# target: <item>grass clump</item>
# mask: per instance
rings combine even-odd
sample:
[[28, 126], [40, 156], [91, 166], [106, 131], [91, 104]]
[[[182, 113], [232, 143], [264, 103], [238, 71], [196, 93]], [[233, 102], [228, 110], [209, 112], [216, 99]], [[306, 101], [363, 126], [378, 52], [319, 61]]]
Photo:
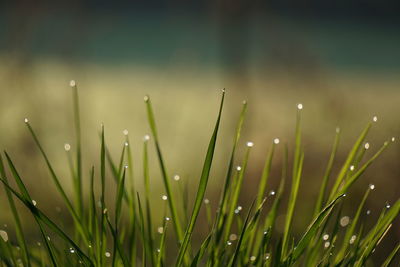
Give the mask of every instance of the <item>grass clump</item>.
[[[68, 195], [53, 167], [52, 163], [29, 121], [25, 118], [25, 123], [44, 160], [54, 184], [66, 206], [73, 223], [72, 230], [66, 229], [45, 214], [32, 198], [10, 156], [5, 151], [0, 157], [0, 176], [15, 223], [15, 240], [8, 239], [7, 231], [0, 232], [0, 266], [205, 266], [365, 266], [374, 251], [390, 229], [394, 220], [400, 212], [400, 199], [390, 207], [385, 207], [372, 227], [367, 227], [360, 217], [367, 199], [374, 186], [369, 185], [346, 231], [342, 232], [339, 226], [348, 223], [349, 218], [341, 217], [342, 203], [346, 201], [346, 193], [376, 159], [394, 140], [387, 141], [371, 158], [364, 160], [364, 153], [369, 146], [364, 142], [373, 123], [368, 123], [352, 147], [331, 188], [328, 187], [340, 140], [340, 130], [336, 131], [333, 147], [322, 179], [318, 196], [312, 208], [314, 212], [308, 226], [298, 239], [292, 228], [295, 219], [295, 209], [299, 206], [298, 195], [303, 173], [304, 152], [301, 135], [301, 114], [303, 106], [298, 104], [293, 160], [289, 161], [289, 148], [284, 146], [282, 173], [278, 190], [267, 193], [273, 160], [279, 139], [274, 139], [266, 158], [264, 168], [258, 184], [258, 192], [243, 218], [238, 213], [243, 209], [238, 203], [246, 176], [246, 170], [253, 143], [249, 142], [240, 166], [235, 167], [238, 146], [248, 104], [243, 103], [236, 129], [216, 213], [213, 213], [205, 196], [221, 121], [225, 94], [223, 90], [216, 121], [205, 156], [193, 206], [189, 207], [188, 186], [173, 190], [159, 139], [153, 108], [149, 96], [144, 97], [152, 138], [146, 135], [143, 141], [143, 179], [144, 189], [135, 188], [133, 173], [134, 167], [128, 133], [124, 133], [126, 137], [118, 162], [112, 158], [105, 141], [105, 127], [101, 125], [100, 140], [99, 166], [90, 166], [90, 177], [83, 175], [78, 89], [75, 82], [70, 82], [73, 92], [76, 144], [76, 152], [74, 158], [68, 153], [73, 182], [73, 196]], [[162, 211], [162, 226], [156, 226], [153, 210], [160, 208], [151, 203], [148, 147], [150, 138], [154, 142], [166, 195], [162, 198], [167, 201], [166, 209]], [[22, 217], [14, 202], [19, 200], [31, 213], [38, 227], [44, 245], [39, 249], [27, 238], [21, 223]], [[208, 230], [201, 241], [193, 239], [200, 212], [205, 205]], [[114, 203], [106, 203], [106, 179], [115, 180]], [[275, 231], [278, 212], [285, 214], [283, 235]], [[398, 244], [381, 265], [390, 266], [400, 248]], [[285, 183], [290, 185], [287, 206], [283, 205]], [[83, 192], [84, 184], [88, 184], [88, 192]], [[270, 203], [270, 209], [264, 209], [266, 203]], [[10, 177], [15, 182], [16, 188], [10, 182]], [[69, 151], [71, 146], [66, 145], [65, 149]], [[231, 234], [238, 231], [238, 236]]]

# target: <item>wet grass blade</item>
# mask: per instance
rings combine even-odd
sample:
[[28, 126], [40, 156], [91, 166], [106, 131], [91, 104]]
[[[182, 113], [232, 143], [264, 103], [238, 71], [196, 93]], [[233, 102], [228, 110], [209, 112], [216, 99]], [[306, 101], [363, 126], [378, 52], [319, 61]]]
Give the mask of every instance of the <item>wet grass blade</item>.
[[177, 211], [174, 199], [174, 195], [172, 193], [171, 186], [169, 181], [167, 172], [166, 168], [159, 143], [158, 135], [155, 122], [154, 114], [151, 103], [150, 98], [146, 95], [144, 99], [145, 101], [147, 110], [148, 120], [151, 130], [154, 139], [162, 176], [166, 192], [168, 198], [168, 202], [171, 214], [172, 220], [173, 225], [179, 241], [183, 241], [183, 232], [180, 221]]
[[390, 266], [399, 250], [400, 250], [400, 242], [389, 255], [382, 265], [381, 267], [386, 267]]
[[217, 120], [214, 129], [212, 136], [210, 140], [200, 179], [193, 209], [191, 217], [181, 246], [179, 252], [176, 265], [179, 266], [181, 265], [190, 241], [191, 237], [200, 209], [203, 202], [206, 189], [212, 164], [214, 154], [221, 116], [224, 100], [225, 95], [225, 91], [223, 91]]
[[268, 181], [268, 179], [270, 175], [271, 170], [272, 162], [273, 157], [275, 148], [275, 142], [273, 142], [269, 153], [266, 159], [263, 170], [259, 185], [259, 188], [257, 196], [256, 206], [259, 206], [261, 203], [264, 197], [265, 192]]
[[207, 249], [210, 243], [212, 237], [211, 232], [203, 242], [200, 247], [200, 248], [193, 259], [193, 260], [190, 266], [193, 267], [199, 266], [198, 265]]
[[[166, 241], [166, 237], [168, 222], [168, 220], [164, 220], [163, 227], [163, 232], [161, 236], [160, 243], [157, 260], [156, 267], [160, 267], [164, 266], [163, 262], [165, 255]], [[152, 254], [154, 254], [153, 252]]]

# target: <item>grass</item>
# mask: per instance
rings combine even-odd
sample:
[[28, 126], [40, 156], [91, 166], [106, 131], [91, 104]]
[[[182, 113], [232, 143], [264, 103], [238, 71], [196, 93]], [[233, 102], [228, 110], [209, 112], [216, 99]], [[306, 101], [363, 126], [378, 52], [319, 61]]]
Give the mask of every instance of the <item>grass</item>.
[[[279, 139], [274, 140], [267, 155], [263, 171], [258, 183], [258, 192], [243, 218], [240, 214], [239, 197], [244, 194], [242, 185], [246, 179], [246, 170], [253, 143], [247, 141], [247, 149], [242, 159], [237, 152], [248, 103], [243, 103], [237, 126], [217, 208], [214, 215], [205, 196], [213, 160], [223, 108], [225, 94], [223, 90], [215, 124], [204, 159], [193, 207], [189, 207], [189, 194], [187, 185], [174, 190], [162, 150], [150, 97], [145, 95], [145, 104], [152, 136], [145, 136], [143, 143], [143, 175], [144, 189], [135, 188], [134, 168], [141, 165], [133, 164], [128, 132], [118, 161], [111, 157], [105, 140], [106, 128], [101, 125], [100, 140], [99, 166], [90, 166], [89, 180], [83, 175], [78, 87], [71, 81], [75, 123], [76, 150], [73, 157], [69, 151], [71, 146], [66, 146], [73, 185], [73, 195], [68, 195], [53, 167], [52, 162], [29, 121], [25, 118], [25, 123], [50, 173], [51, 179], [66, 206], [73, 223], [72, 230], [67, 230], [53, 218], [48, 217], [32, 198], [11, 158], [7, 152], [0, 156], [0, 176], [15, 224], [15, 241], [2, 229], [0, 241], [0, 266], [87, 266], [295, 266], [365, 266], [383, 239], [390, 231], [393, 222], [400, 212], [400, 200], [389, 206], [383, 208], [378, 220], [368, 227], [362, 215], [366, 201], [375, 186], [369, 185], [349, 223], [349, 218], [342, 215], [342, 206], [346, 201], [346, 194], [352, 186], [394, 140], [388, 140], [370, 159], [365, 159], [365, 152], [369, 147], [365, 141], [373, 122], [368, 123], [351, 149], [336, 178], [332, 170], [337, 161], [336, 154], [340, 141], [340, 129], [336, 131], [334, 142], [321, 183], [317, 199], [310, 209], [315, 210], [308, 226], [300, 236], [294, 232], [292, 226], [296, 220], [296, 208], [300, 205], [311, 205], [297, 200], [303, 173], [303, 164], [306, 154], [302, 145], [301, 130], [302, 105], [298, 104], [293, 160], [288, 160], [291, 150], [284, 144], [282, 174], [278, 191], [268, 191], [273, 161]], [[151, 196], [151, 182], [149, 172], [149, 142], [154, 143], [166, 194], [163, 198], [167, 204], [164, 210], [153, 203]], [[30, 242], [21, 223], [22, 217], [14, 201], [20, 201], [31, 213], [40, 233], [44, 246], [38, 247]], [[393, 265], [400, 246], [396, 245], [381, 266]], [[285, 214], [283, 234], [276, 231], [278, 213]], [[202, 209], [206, 209], [207, 227], [200, 226], [198, 218]], [[193, 240], [193, 234], [197, 228], [208, 231], [201, 240]], [[282, 202], [285, 193], [285, 184], [291, 180], [287, 206]], [[108, 203], [105, 199], [109, 191], [115, 191], [114, 203]], [[115, 181], [115, 189], [106, 188], [107, 178]], [[154, 214], [163, 214], [161, 227], [154, 223], [161, 218], [153, 218]], [[332, 188], [328, 187], [331, 179], [335, 179]], [[88, 193], [82, 189], [88, 184]], [[241, 160], [240, 167], [234, 164]], [[95, 175], [98, 168], [100, 175]]]

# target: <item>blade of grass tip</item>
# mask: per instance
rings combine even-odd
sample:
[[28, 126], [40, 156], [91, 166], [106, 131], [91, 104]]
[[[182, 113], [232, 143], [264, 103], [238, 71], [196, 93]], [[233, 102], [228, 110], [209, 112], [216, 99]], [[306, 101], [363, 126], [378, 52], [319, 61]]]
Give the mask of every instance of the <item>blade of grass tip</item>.
[[[161, 237], [159, 249], [157, 250], [158, 254], [156, 266], [159, 267], [160, 267], [164, 266], [163, 261], [165, 253], [166, 241], [166, 235], [168, 223], [168, 220], [164, 220], [163, 227], [163, 231]], [[153, 252], [152, 254], [154, 254]]]
[[255, 203], [255, 200], [254, 200], [251, 205], [248, 212], [244, 223], [242, 229], [241, 233], [239, 237], [235, 251], [233, 257], [230, 262], [229, 265], [231, 267], [235, 266], [239, 256], [242, 243], [247, 229], [251, 213], [253, 207]]
[[150, 99], [147, 95], [144, 98], [147, 110], [148, 120], [151, 130], [155, 143], [158, 158], [161, 170], [163, 181], [168, 199], [168, 202], [172, 218], [174, 228], [178, 238], [178, 240], [180, 243], [183, 239], [183, 232], [180, 221], [178, 215], [174, 199], [174, 195], [172, 193], [170, 184], [163, 156], [162, 155], [157, 132], [154, 115]]
[[358, 151], [365, 139], [371, 127], [371, 122], [369, 122], [362, 132], [350, 151], [347, 157], [345, 162], [342, 167], [339, 173], [331, 190], [328, 200], [328, 202], [332, 200], [335, 196], [338, 190], [350, 167], [356, 156]]
[[194, 205], [192, 213], [181, 247], [180, 247], [176, 265], [180, 266], [188, 248], [192, 233], [202, 204], [207, 186], [208, 181], [215, 149], [218, 131], [221, 118], [222, 110], [224, 102], [225, 90], [223, 90], [217, 119], [212, 136], [210, 140], [205, 159], [201, 175]]
[[234, 189], [233, 187], [232, 197], [230, 200], [230, 204], [228, 212], [226, 222], [225, 220], [224, 233], [223, 240], [226, 241], [231, 233], [230, 233], [235, 213], [234, 211], [235, 211], [238, 201], [241, 190], [245, 172], [247, 168], [248, 161], [250, 152], [253, 145], [253, 143], [249, 142], [248, 141], [246, 153], [242, 163], [242, 167], [238, 167], [237, 169], [239, 173], [236, 183]]
[[332, 172], [332, 168], [336, 157], [336, 155], [340, 140], [340, 128], [336, 128], [336, 133], [331, 153], [328, 162], [322, 181], [320, 188], [319, 194], [317, 199], [315, 208], [314, 213], [314, 217], [320, 212], [322, 207], [324, 203], [324, 200], [327, 187], [329, 178], [330, 178]]
[[293, 165], [292, 176], [292, 186], [291, 191], [285, 223], [285, 227], [282, 244], [282, 250], [281, 257], [286, 257], [286, 255], [288, 244], [288, 239], [292, 222], [292, 218], [297, 197], [298, 190], [300, 182], [301, 174], [302, 163], [304, 156], [301, 150], [301, 112], [303, 108], [303, 104], [298, 104], [297, 107], [296, 125], [295, 136], [295, 145]]
[[156, 257], [154, 251], [154, 238], [152, 228], [152, 222], [150, 206], [150, 180], [149, 175], [148, 154], [148, 139], [144, 137], [143, 148], [143, 172], [144, 182], [145, 192], [144, 190], [145, 196], [146, 209], [147, 223], [147, 238], [149, 246], [149, 248], [152, 253], [150, 253], [151, 257], [150, 259], [151, 261], [151, 265], [154, 266], [156, 262]]
[[355, 215], [352, 221], [348, 227], [344, 237], [343, 239], [343, 243], [338, 253], [336, 254], [335, 263], [336, 264], [341, 261], [345, 254], [349, 245], [351, 244], [350, 241], [352, 238], [355, 230], [363, 208], [370, 192], [370, 191], [374, 189], [374, 185], [370, 185], [366, 191], [360, 204], [359, 205]]
[[233, 141], [232, 149], [228, 166], [227, 172], [223, 186], [222, 192], [218, 207], [218, 211], [216, 221], [217, 225], [216, 238], [216, 242], [218, 243], [222, 235], [222, 231], [223, 227], [227, 204], [226, 200], [232, 174], [234, 162], [235, 155], [237, 146], [240, 139], [241, 132], [243, 125], [247, 109], [247, 102], [243, 100], [242, 110], [241, 110]]
[[350, 177], [345, 183], [342, 187], [339, 188], [339, 194], [342, 194], [346, 192], [350, 186], [356, 182], [356, 181], [366, 170], [382, 153], [389, 145], [389, 143], [387, 140], [380, 149], [359, 169], [358, 169], [356, 173], [351, 176]]
[[[22, 258], [23, 264], [29, 267], [31, 264], [25, 236], [22, 227], [20, 217], [13, 198], [10, 192], [6, 189], [5, 189], [8, 201], [15, 223], [15, 228], [17, 240], [22, 252]], [[8, 179], [6, 175], [4, 166], [1, 154], [0, 157], [0, 175], [2, 179], [8, 183]]]
[[384, 262], [383, 261], [382, 267], [386, 267], [390, 266], [399, 250], [400, 250], [400, 242], [389, 255]]
[[88, 232], [83, 223], [81, 219], [77, 213], [68, 197], [65, 192], [52, 166], [50, 162], [35, 133], [28, 120], [29, 119], [25, 119], [25, 123], [29, 131], [41, 153], [51, 174], [51, 177], [56, 186], [57, 191], [59, 192], [68, 209], [74, 220], [75, 225], [81, 236], [86, 245], [88, 245], [88, 238], [87, 234]]
[[77, 165], [76, 174], [77, 181], [76, 188], [77, 200], [79, 204], [78, 207], [78, 213], [82, 218], [83, 214], [83, 204], [82, 181], [82, 162], [81, 139], [81, 128], [80, 117], [79, 100], [78, 89], [75, 80], [70, 81], [70, 85], [73, 90], [73, 100], [74, 120], [75, 128], [76, 144], [77, 148], [76, 153], [76, 167]]
[[338, 200], [345, 196], [341, 195], [334, 200], [325, 207], [318, 215], [309, 226], [304, 234], [297, 244], [294, 249], [287, 258], [292, 263], [296, 261], [302, 254], [302, 252], [306, 249], [308, 244], [311, 240], [320, 226], [321, 226], [324, 221], [331, 213]]
[[297, 197], [300, 183], [304, 158], [304, 154], [302, 154], [298, 165], [299, 169], [295, 177], [293, 177], [291, 194], [290, 195], [287, 212], [286, 216], [284, 232], [282, 244], [282, 250], [281, 257], [286, 257], [288, 243], [289, 239], [289, 235], [291, 232], [291, 228], [294, 211], [295, 206], [297, 201]]

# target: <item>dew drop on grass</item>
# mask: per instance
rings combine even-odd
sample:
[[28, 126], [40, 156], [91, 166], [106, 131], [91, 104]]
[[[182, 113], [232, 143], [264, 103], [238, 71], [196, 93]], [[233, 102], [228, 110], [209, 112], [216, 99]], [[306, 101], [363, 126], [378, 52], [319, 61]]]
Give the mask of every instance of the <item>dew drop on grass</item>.
[[75, 253], [75, 249], [71, 247], [69, 250], [71, 254], [72, 252], [72, 254]]
[[111, 253], [109, 252], [105, 252], [105, 256], [109, 258], [111, 255]]
[[128, 169], [128, 165], [124, 165], [124, 169]]
[[124, 144], [126, 147], [130, 145], [128, 144], [130, 143], [126, 142]]
[[303, 104], [299, 103], [298, 105], [297, 103], [297, 108], [298, 110], [302, 110], [303, 108]]
[[74, 80], [70, 80], [69, 84], [71, 88], [72, 87], [75, 87], [76, 85], [76, 81]]
[[0, 237], [4, 240], [2, 241], [7, 242], [8, 240], [8, 233], [6, 231], [2, 230], [0, 230]]
[[250, 261], [255, 261], [256, 259], [256, 257], [255, 256], [251, 256], [250, 259]]
[[246, 146], [249, 147], [253, 147], [254, 145], [254, 143], [249, 141], [249, 142], [246, 143]]
[[373, 120], [372, 118], [373, 122], [377, 122], [378, 118], [377, 116], [373, 116]]
[[391, 140], [393, 143], [395, 141], [395, 137], [392, 137]]
[[175, 181], [179, 181], [180, 180], [180, 176], [176, 174], [176, 176], [175, 174], [173, 178]]
[[329, 239], [329, 234], [324, 234], [323, 236], [323, 240], [325, 240], [325, 241]]
[[166, 201], [168, 198], [166, 195], [162, 195], [161, 199], [162, 197], [162, 200]]
[[27, 123], [29, 122], [28, 118], [24, 118], [24, 122]]
[[232, 242], [228, 241], [227, 240], [227, 244], [228, 246], [232, 245]]
[[349, 244], [353, 244], [354, 243], [356, 239], [356, 235], [355, 235], [351, 236], [351, 237], [349, 241]]
[[126, 129], [123, 130], [123, 135], [127, 136], [129, 133], [130, 132]]
[[375, 185], [374, 184], [370, 184], [369, 187], [372, 191], [373, 190], [375, 189]]
[[165, 218], [166, 221], [170, 221], [170, 218], [168, 217]]
[[324, 247], [327, 248], [330, 246], [330, 242], [328, 241], [324, 243]]
[[349, 216], [343, 216], [340, 220], [340, 224], [342, 227], [346, 227], [349, 223], [350, 219]]
[[269, 194], [270, 196], [274, 196], [275, 195], [275, 191], [273, 190], [271, 190]]
[[269, 232], [266, 231], [264, 231], [263, 234], [265, 235]]
[[38, 203], [34, 200], [32, 200], [32, 203], [35, 207], [37, 204]]
[[164, 228], [163, 227], [159, 227], [158, 226], [157, 231], [159, 234], [163, 234], [164, 230]]
[[40, 246], [41, 246], [41, 242], [37, 242], [37, 245]]
[[340, 133], [340, 127], [337, 127], [336, 129], [336, 133]]
[[106, 207], [103, 211], [103, 214], [106, 214], [108, 211]]
[[367, 151], [369, 149], [370, 145], [368, 142], [366, 143], [365, 143], [364, 147]]
[[237, 235], [235, 234], [231, 234], [229, 237], [230, 240], [233, 241], [237, 240]]
[[71, 148], [70, 144], [66, 143], [65, 145], [64, 143], [64, 150], [68, 152], [68, 150], [69, 152]]
[[149, 96], [147, 95], [144, 96], [144, 101], [147, 102], [149, 101]]
[[354, 171], [355, 167], [354, 165], [351, 165], [349, 169], [351, 170], [349, 171]]
[[204, 202], [205, 204], [209, 204], [210, 203], [209, 199], [205, 198], [207, 199], [204, 199]]
[[226, 91], [226, 89], [224, 88], [221, 90], [224, 94]]
[[234, 211], [235, 214], [238, 214], [239, 212], [238, 208], [237, 210], [236, 208]]
[[239, 205], [237, 208], [237, 210], [241, 211], [242, 210], [242, 206]]
[[388, 210], [391, 206], [389, 203], [386, 203], [386, 207]]
[[157, 253], [160, 253], [160, 249], [157, 249]]
[[270, 259], [270, 254], [268, 253], [265, 254], [265, 259], [268, 260]]
[[275, 143], [273, 144], [279, 144], [280, 143], [280, 139], [279, 138], [275, 138], [273, 142]]
[[143, 141], [147, 142], [148, 141], [150, 140], [150, 136], [147, 134], [143, 137]]
[[369, 210], [367, 210], [366, 213], [368, 215], [370, 215], [371, 211]]
[[236, 169], [237, 171], [241, 171], [241, 166], [237, 166]]

